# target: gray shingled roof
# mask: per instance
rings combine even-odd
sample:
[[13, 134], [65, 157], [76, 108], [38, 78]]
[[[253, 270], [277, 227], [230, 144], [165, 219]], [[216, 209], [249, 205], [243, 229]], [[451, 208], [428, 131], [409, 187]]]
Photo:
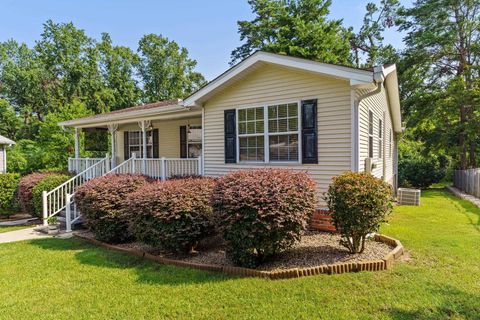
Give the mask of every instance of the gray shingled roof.
[[15, 142], [5, 137], [0, 135], [0, 144], [7, 144], [5, 145], [15, 144]]

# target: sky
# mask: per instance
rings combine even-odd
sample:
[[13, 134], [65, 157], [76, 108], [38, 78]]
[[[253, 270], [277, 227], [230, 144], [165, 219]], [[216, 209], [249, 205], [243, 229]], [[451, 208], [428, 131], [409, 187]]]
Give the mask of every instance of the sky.
[[[55, 22], [73, 22], [76, 27], [85, 30], [88, 36], [99, 39], [102, 32], [108, 32], [111, 36], [114, 44], [127, 46], [136, 51], [141, 36], [151, 33], [161, 34], [187, 48], [191, 57], [197, 61], [197, 71], [201, 72], [207, 80], [211, 80], [229, 67], [231, 51], [241, 44], [238, 33], [237, 20], [252, 20], [251, 9], [246, 0], [97, 0], [0, 0], [0, 42], [12, 39], [32, 45], [39, 39], [42, 31], [42, 24], [50, 18]], [[357, 30], [361, 25], [367, 2], [380, 0], [333, 0], [330, 17], [344, 20], [344, 26], [352, 26]], [[385, 35], [386, 42], [402, 48], [402, 35], [391, 28]], [[402, 4], [409, 5], [412, 0], [401, 0]]]

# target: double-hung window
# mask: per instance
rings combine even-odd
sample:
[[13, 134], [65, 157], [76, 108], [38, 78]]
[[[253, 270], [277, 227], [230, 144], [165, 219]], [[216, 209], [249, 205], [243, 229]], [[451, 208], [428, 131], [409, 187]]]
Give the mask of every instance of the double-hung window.
[[[130, 131], [128, 135], [128, 154], [130, 158], [135, 153], [136, 157], [140, 158], [143, 157], [143, 135], [142, 131]], [[153, 134], [152, 136], [153, 130], [146, 131], [147, 137], [147, 158], [153, 158]]]
[[380, 118], [379, 121], [378, 138], [378, 149], [379, 147], [378, 153], [378, 157], [381, 158], [382, 158], [383, 154], [383, 122]]
[[187, 131], [187, 157], [190, 158], [197, 158], [201, 156], [202, 148], [202, 127], [198, 125], [189, 125]]
[[369, 158], [373, 158], [374, 153], [373, 150], [373, 141], [374, 121], [374, 117], [373, 112], [369, 110], [368, 119], [368, 131], [369, 135], [368, 140], [368, 156]]
[[278, 104], [259, 107], [243, 108], [237, 110], [238, 114], [238, 155], [241, 162], [247, 161], [262, 162], [299, 162], [299, 107], [297, 103], [288, 103], [286, 104]]

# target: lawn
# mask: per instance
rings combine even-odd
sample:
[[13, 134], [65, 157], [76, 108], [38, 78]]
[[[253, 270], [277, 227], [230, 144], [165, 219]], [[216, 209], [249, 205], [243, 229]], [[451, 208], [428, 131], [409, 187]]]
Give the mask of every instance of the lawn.
[[[29, 228], [34, 227], [31, 225], [29, 226], [0, 226], [0, 233], [3, 233], [12, 231], [19, 230], [27, 228]], [[1, 252], [1, 248], [0, 250]]]
[[0, 319], [58, 319], [62, 318], [83, 319], [156, 319], [160, 318], [247, 319], [480, 319], [480, 210], [467, 202], [456, 198], [445, 191], [439, 189], [423, 192], [421, 207], [397, 207], [387, 224], [382, 227], [383, 233], [400, 239], [409, 252], [410, 261], [396, 264], [391, 271], [372, 273], [354, 273], [329, 276], [325, 275], [278, 281], [249, 278], [234, 278], [215, 273], [158, 265], [92, 246], [76, 239], [61, 240], [51, 239], [0, 245]]

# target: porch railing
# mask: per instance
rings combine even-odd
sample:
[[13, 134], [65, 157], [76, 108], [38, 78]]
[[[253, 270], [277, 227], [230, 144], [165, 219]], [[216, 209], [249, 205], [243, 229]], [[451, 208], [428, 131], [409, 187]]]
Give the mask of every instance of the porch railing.
[[454, 186], [459, 189], [467, 193], [476, 197], [480, 198], [480, 168], [474, 168], [476, 169], [458, 170], [454, 170]]
[[78, 173], [82, 172], [88, 168], [99, 162], [104, 160], [106, 158], [69, 158], [68, 161], [68, 171], [71, 172]]
[[119, 173], [141, 174], [164, 181], [175, 176], [203, 175], [202, 161], [201, 157], [192, 159], [176, 158], [146, 158], [148, 159], [132, 157], [116, 167], [112, 169], [109, 173], [114, 173], [121, 174]]
[[78, 187], [87, 181], [105, 174], [110, 171], [110, 159], [106, 157], [101, 160], [93, 164], [64, 183], [49, 191], [43, 191], [42, 196], [44, 225], [47, 225], [47, 219], [52, 216], [54, 216], [67, 208], [67, 201], [66, 196], [74, 193]]

